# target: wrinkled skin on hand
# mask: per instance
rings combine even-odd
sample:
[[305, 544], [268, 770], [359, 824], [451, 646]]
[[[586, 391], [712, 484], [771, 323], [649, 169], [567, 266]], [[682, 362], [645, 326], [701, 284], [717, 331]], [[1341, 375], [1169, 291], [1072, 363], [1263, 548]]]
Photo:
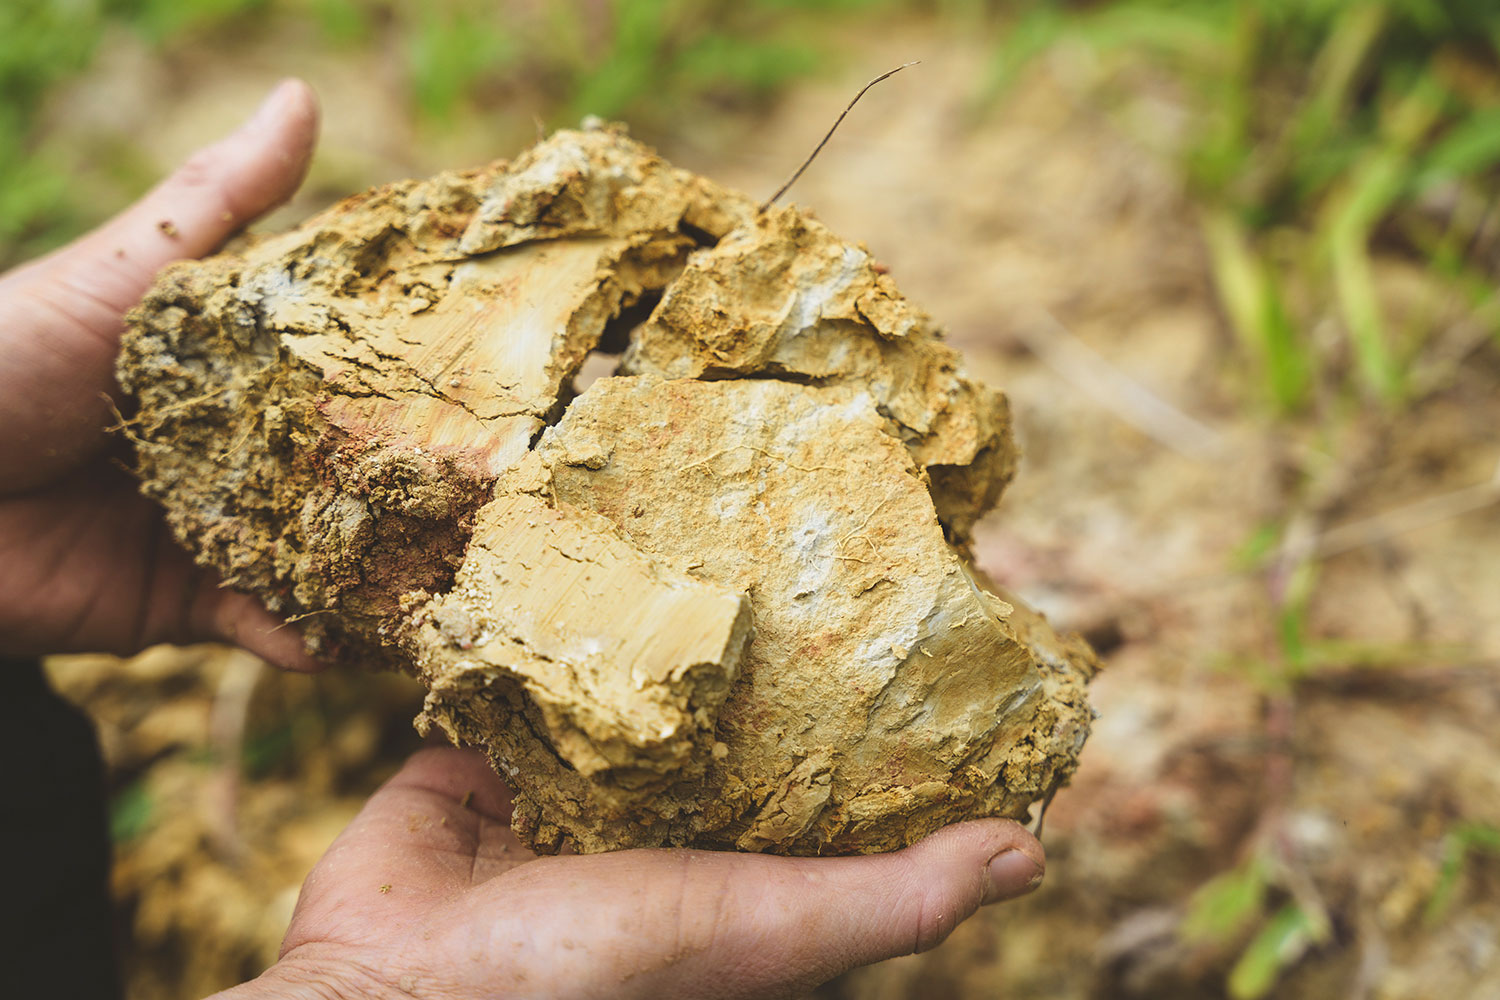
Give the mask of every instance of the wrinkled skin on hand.
[[216, 576], [194, 564], [168, 532], [158, 507], [143, 497], [116, 457], [111, 398], [117, 393], [113, 370], [125, 310], [136, 304], [161, 267], [174, 260], [212, 253], [234, 232], [290, 196], [302, 181], [315, 141], [319, 111], [307, 85], [289, 80], [274, 91], [254, 117], [229, 137], [202, 150], [131, 209], [67, 247], [0, 277], [0, 518], [0, 631], [8, 656], [90, 650], [129, 654], [154, 643], [217, 640], [234, 642], [288, 669], [317, 669], [294, 629], [286, 629], [251, 596], [219, 588]]
[[421, 752], [372, 799], [307, 878], [278, 963], [258, 980], [220, 995], [223, 1000], [263, 997], [618, 998], [723, 998], [795, 996], [851, 967], [934, 947], [982, 904], [1029, 893], [1041, 880], [1041, 845], [1011, 820], [981, 820], [954, 825], [899, 853], [858, 857], [807, 859], [684, 850], [633, 850], [597, 855], [536, 858], [509, 830], [510, 792], [477, 751], [436, 748]]

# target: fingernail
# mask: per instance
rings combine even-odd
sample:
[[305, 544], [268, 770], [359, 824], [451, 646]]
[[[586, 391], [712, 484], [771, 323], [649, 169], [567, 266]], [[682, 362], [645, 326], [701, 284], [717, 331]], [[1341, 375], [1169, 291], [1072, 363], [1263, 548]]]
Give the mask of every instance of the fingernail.
[[279, 116], [291, 90], [295, 85], [296, 81], [290, 77], [279, 82], [263, 100], [256, 110], [241, 128], [246, 131], [263, 129], [273, 123]]
[[988, 885], [983, 901], [985, 905], [1022, 896], [1035, 890], [1042, 882], [1044, 871], [1040, 865], [1019, 850], [1009, 849], [995, 856], [988, 863]]

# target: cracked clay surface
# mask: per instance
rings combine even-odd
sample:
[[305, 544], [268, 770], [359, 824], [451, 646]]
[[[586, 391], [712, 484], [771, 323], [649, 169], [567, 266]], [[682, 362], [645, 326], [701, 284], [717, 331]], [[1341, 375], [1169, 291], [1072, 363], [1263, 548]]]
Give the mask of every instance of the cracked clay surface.
[[[299, 623], [322, 655], [412, 671], [430, 691], [417, 725], [484, 748], [517, 790], [514, 826], [538, 850], [684, 845], [802, 854], [892, 850], [960, 818], [1018, 816], [1072, 775], [1092, 717], [1084, 687], [1099, 665], [1082, 640], [1060, 636], [1016, 599], [1000, 596], [967, 562], [968, 534], [1014, 474], [1016, 456], [1004, 396], [969, 379], [958, 355], [867, 254], [795, 208], [769, 208], [670, 165], [614, 127], [560, 132], [512, 161], [385, 186], [348, 199], [298, 227], [209, 259], [172, 265], [130, 317], [118, 374], [141, 404], [134, 422], [144, 488], [197, 559]], [[625, 350], [618, 371], [575, 396], [572, 381], [587, 354], [614, 340]]]

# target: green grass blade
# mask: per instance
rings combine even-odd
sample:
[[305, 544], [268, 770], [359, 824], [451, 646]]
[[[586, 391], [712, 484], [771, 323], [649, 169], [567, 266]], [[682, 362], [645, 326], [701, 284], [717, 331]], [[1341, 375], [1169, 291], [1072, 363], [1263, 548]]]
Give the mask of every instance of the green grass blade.
[[1388, 347], [1364, 231], [1351, 227], [1343, 227], [1331, 240], [1329, 246], [1336, 296], [1354, 348], [1357, 365], [1364, 381], [1382, 402], [1395, 405], [1403, 394], [1402, 378]]
[[1424, 911], [1424, 921], [1429, 927], [1438, 923], [1450, 908], [1464, 867], [1470, 853], [1478, 849], [1500, 855], [1500, 828], [1480, 823], [1464, 823], [1451, 831], [1444, 837], [1443, 856], [1438, 879]]
[[1425, 74], [1412, 83], [1411, 90], [1392, 104], [1385, 117], [1382, 139], [1331, 199], [1324, 227], [1324, 239], [1332, 270], [1336, 297], [1354, 348], [1357, 364], [1364, 382], [1380, 401], [1390, 406], [1399, 403], [1405, 392], [1404, 377], [1389, 348], [1368, 246], [1374, 229], [1412, 188], [1414, 149], [1438, 119], [1445, 102], [1445, 93], [1435, 79]]
[[1222, 944], [1233, 940], [1262, 914], [1268, 887], [1268, 870], [1263, 860], [1258, 855], [1244, 863], [1216, 876], [1194, 892], [1180, 929], [1183, 938], [1188, 942]]
[[1421, 167], [1413, 183], [1414, 190], [1420, 194], [1439, 184], [1491, 170], [1500, 165], [1500, 107], [1476, 112], [1455, 123], [1422, 158]]
[[1256, 256], [1242, 227], [1226, 210], [1207, 212], [1202, 223], [1216, 287], [1223, 307], [1238, 338], [1263, 367], [1271, 396], [1279, 412], [1290, 413], [1302, 408], [1307, 399], [1312, 362], [1285, 309], [1280, 292], [1265, 263]]
[[1300, 959], [1314, 940], [1315, 923], [1305, 911], [1293, 901], [1279, 910], [1254, 938], [1231, 970], [1227, 984], [1229, 995], [1236, 1000], [1259, 1000], [1269, 994], [1284, 970]]

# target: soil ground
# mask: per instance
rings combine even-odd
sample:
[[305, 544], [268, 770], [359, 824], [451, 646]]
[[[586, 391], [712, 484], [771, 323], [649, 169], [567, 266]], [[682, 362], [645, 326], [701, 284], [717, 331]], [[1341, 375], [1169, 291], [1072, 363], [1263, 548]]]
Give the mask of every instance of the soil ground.
[[[1347, 404], [1318, 430], [1271, 422], [1253, 401], [1234, 340], [1217, 308], [1196, 218], [1172, 162], [1121, 130], [1089, 68], [1051, 62], [1029, 73], [1000, 105], [975, 110], [986, 54], [973, 40], [916, 25], [847, 40], [843, 68], [792, 92], [769, 115], [686, 120], [651, 139], [674, 161], [757, 194], [776, 188], [865, 78], [912, 57], [925, 63], [872, 91], [791, 195], [839, 233], [866, 242], [908, 295], [937, 315], [981, 375], [1010, 394], [1026, 456], [1016, 483], [978, 533], [977, 558], [989, 573], [1101, 647], [1109, 667], [1093, 688], [1099, 719], [1076, 780], [1047, 811], [1048, 883], [1030, 900], [981, 912], [934, 952], [852, 973], [818, 993], [825, 998], [1224, 997], [1230, 968], [1269, 915], [1288, 902], [1328, 921], [1305, 948], [1289, 941], [1277, 997], [1500, 997], [1500, 853], [1464, 849], [1463, 830], [1500, 830], [1500, 506], [1431, 502], [1488, 481], [1500, 456], [1500, 350], [1472, 352], [1430, 394], [1395, 414]], [[209, 648], [155, 650], [135, 659], [71, 658], [48, 665], [57, 686], [96, 718], [114, 783], [115, 885], [133, 997], [196, 997], [254, 974], [272, 959], [303, 875], [367, 795], [418, 742], [408, 726], [421, 701], [414, 683], [344, 668], [316, 678], [278, 675], [240, 653]], [[263, 44], [228, 64], [190, 56], [160, 67], [123, 43], [59, 105], [66, 127], [157, 134], [149, 155], [161, 170], [239, 115], [278, 73], [309, 74], [328, 110], [323, 150], [305, 195], [277, 216], [283, 222], [368, 183], [511, 154], [527, 136], [477, 120], [437, 143], [420, 142], [402, 105], [363, 56], [315, 60], [295, 43]], [[1255, 552], [1268, 523], [1322, 548], [1302, 630], [1319, 654], [1289, 678], [1280, 614], [1296, 551]], [[1212, 878], [1252, 863], [1269, 871], [1265, 901], [1246, 908], [1241, 930], [1196, 937], [1182, 923]], [[1141, 129], [1171, 140], [1174, 95], [1147, 81], [1128, 97]], [[1376, 261], [1390, 308], [1401, 309], [1411, 266], [1396, 257]]]

